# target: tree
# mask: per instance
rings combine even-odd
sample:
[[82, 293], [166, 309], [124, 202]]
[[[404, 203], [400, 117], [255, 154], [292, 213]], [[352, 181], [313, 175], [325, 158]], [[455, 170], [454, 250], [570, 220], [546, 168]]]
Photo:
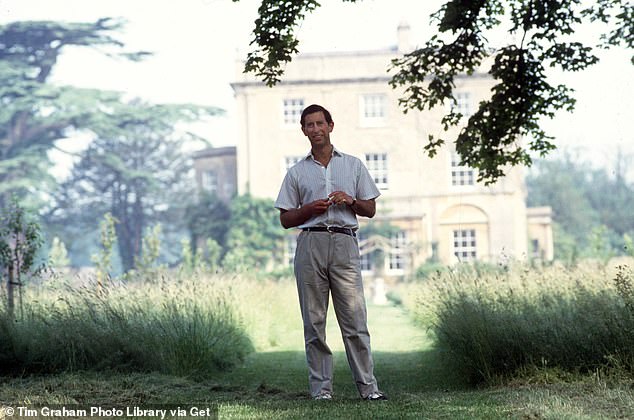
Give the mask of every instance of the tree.
[[[6, 204], [13, 193], [22, 198], [37, 191], [43, 181], [53, 182], [48, 172], [51, 165], [46, 152], [54, 147], [56, 141], [65, 137], [70, 128], [83, 126], [101, 98], [93, 91], [49, 84], [48, 79], [60, 55], [66, 47], [75, 46], [99, 48], [105, 53], [112, 55], [112, 47], [119, 49], [124, 45], [109, 34], [122, 28], [123, 22], [105, 18], [92, 23], [18, 22], [0, 26], [0, 127], [0, 205]], [[117, 54], [128, 59], [138, 60], [148, 53], [142, 52]]]
[[207, 192], [203, 192], [197, 196], [196, 201], [189, 204], [185, 210], [185, 218], [190, 235], [190, 240], [191, 252], [195, 252], [200, 247], [210, 239], [222, 248], [226, 247], [226, 238], [229, 227], [228, 221], [232, 215], [229, 206], [219, 199], [215, 194], [211, 194]]
[[94, 138], [73, 169], [69, 179], [61, 185], [52, 219], [62, 222], [68, 220], [94, 227], [95, 220], [108, 211], [117, 220], [114, 225], [119, 253], [124, 272], [134, 268], [135, 260], [142, 256], [142, 241], [145, 227], [161, 222], [166, 230], [173, 228], [183, 219], [185, 197], [192, 194], [193, 182], [190, 176], [190, 158], [183, 150], [183, 143], [194, 135], [179, 132], [175, 127], [177, 123], [195, 120], [220, 112], [217, 108], [188, 105], [151, 105], [135, 100], [131, 102], [110, 102], [101, 108], [101, 112], [90, 117], [90, 125]]
[[268, 269], [270, 263], [281, 260], [281, 245], [285, 234], [279, 223], [279, 212], [275, 209], [272, 200], [255, 198], [247, 194], [234, 198], [231, 204], [231, 213], [230, 226], [227, 236], [227, 251], [223, 263], [224, 267], [231, 270], [240, 270], [247, 267], [257, 270]]
[[[449, 0], [431, 17], [440, 31], [422, 47], [393, 62], [392, 69], [395, 73], [390, 83], [393, 88], [404, 88], [404, 95], [399, 101], [404, 111], [429, 109], [445, 103], [458, 103], [452, 93], [458, 74], [471, 74], [484, 65], [487, 57], [493, 58], [489, 72], [496, 81], [491, 98], [482, 102], [455, 139], [456, 149], [461, 158], [461, 164], [478, 168], [478, 180], [491, 183], [504, 174], [506, 165], [531, 165], [530, 152], [536, 152], [542, 157], [555, 148], [551, 137], [541, 129], [539, 122], [542, 117], [552, 118], [557, 110], [573, 110], [575, 102], [571, 89], [564, 85], [551, 85], [546, 74], [546, 67], [558, 67], [565, 71], [580, 71], [597, 62], [593, 47], [573, 39], [579, 24], [598, 21], [608, 25], [611, 29], [602, 36], [600, 47], [618, 46], [634, 48], [634, 4], [621, 0], [600, 0], [586, 6], [579, 0]], [[294, 31], [306, 16], [320, 5], [316, 0], [262, 0], [253, 34], [254, 50], [248, 54], [244, 72], [253, 72], [269, 86], [276, 85], [283, 73], [283, 65], [291, 60], [298, 44]], [[507, 24], [509, 45], [495, 47], [487, 40], [488, 32]], [[462, 115], [452, 109], [441, 119], [445, 130], [459, 125]], [[425, 149], [431, 158], [446, 141], [431, 135]], [[520, 143], [523, 138], [529, 139], [527, 145]]]
[[[591, 183], [590, 178], [592, 169], [589, 164], [575, 163], [570, 156], [564, 159], [559, 161], [551, 161], [541, 160], [536, 162], [535, 169], [526, 180], [528, 193], [527, 202], [528, 206], [540, 206], [547, 205], [552, 207], [555, 222], [561, 226], [562, 230], [570, 235], [577, 244], [584, 244], [591, 228], [599, 223], [599, 215], [588, 198], [587, 193]], [[559, 239], [555, 235], [555, 242]]]
[[570, 156], [566, 156], [562, 161], [556, 161], [538, 160], [526, 180], [527, 190], [527, 206], [538, 206], [549, 205], [553, 211], [553, 230], [555, 258], [571, 263], [586, 252], [589, 237], [592, 227], [598, 225], [599, 219], [597, 212], [593, 207], [586, 194], [591, 167], [587, 164], [577, 164]]
[[49, 258], [51, 267], [59, 269], [62, 269], [70, 266], [70, 261], [68, 257], [68, 252], [66, 248], [64, 243], [58, 237], [54, 237], [52, 241], [51, 246], [49, 252]]
[[627, 239], [634, 231], [634, 216], [631, 209], [634, 204], [634, 186], [626, 181], [623, 171], [627, 159], [619, 152], [616, 157], [613, 177], [604, 169], [594, 169], [589, 163], [579, 162], [569, 155], [558, 161], [538, 160], [533, 170], [526, 179], [528, 194], [527, 203], [531, 206], [548, 205], [552, 207], [554, 215], [554, 241], [556, 258], [572, 260], [577, 256], [594, 256], [627, 253]]
[[622, 238], [625, 234], [634, 232], [634, 191], [634, 185], [628, 183], [626, 173], [628, 168], [630, 168], [633, 156], [624, 156], [620, 150], [619, 150], [614, 158], [613, 170], [612, 175], [606, 171], [596, 170], [591, 172], [591, 186], [587, 191], [587, 195], [590, 202], [597, 211], [602, 222], [612, 230], [618, 238]]
[[113, 247], [117, 240], [115, 229], [115, 225], [118, 221], [109, 213], [105, 213], [99, 224], [100, 241], [100, 247], [99, 251], [91, 256], [91, 260], [95, 264], [96, 268], [97, 284], [100, 289], [103, 285], [104, 281], [110, 276], [112, 269], [112, 261]]
[[43, 267], [35, 267], [36, 254], [43, 242], [39, 224], [33, 220], [26, 210], [19, 203], [15, 197], [6, 207], [0, 207], [0, 278], [6, 277], [7, 305], [8, 312], [12, 315], [14, 308], [14, 286], [23, 286], [21, 276], [30, 272], [37, 274]]

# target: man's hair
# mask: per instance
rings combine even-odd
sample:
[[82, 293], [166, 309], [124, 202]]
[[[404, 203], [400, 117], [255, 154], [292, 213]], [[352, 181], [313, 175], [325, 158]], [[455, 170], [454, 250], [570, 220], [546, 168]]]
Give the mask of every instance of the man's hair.
[[323, 112], [325, 119], [328, 124], [332, 124], [333, 121], [330, 112], [322, 106], [316, 104], [312, 104], [305, 108], [302, 112], [301, 116], [300, 123], [303, 128], [304, 124], [306, 115], [312, 114], [318, 112]]

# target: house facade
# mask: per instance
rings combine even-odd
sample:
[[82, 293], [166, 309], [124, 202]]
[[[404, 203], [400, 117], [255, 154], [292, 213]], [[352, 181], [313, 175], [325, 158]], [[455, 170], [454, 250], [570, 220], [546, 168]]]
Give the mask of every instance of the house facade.
[[[369, 250], [381, 247], [384, 251], [383, 276], [405, 276], [430, 259], [447, 264], [479, 260], [493, 262], [507, 258], [525, 259], [537, 256], [543, 259], [552, 259], [553, 250], [550, 208], [528, 209], [522, 168], [509, 168], [506, 176], [493, 185], [486, 186], [476, 182], [477, 174], [474, 169], [462, 166], [450, 141], [433, 159], [423, 151], [430, 134], [442, 134], [447, 139], [456, 138], [458, 129], [443, 134], [440, 122], [446, 109], [404, 113], [397, 104], [402, 92], [390, 88], [387, 70], [391, 61], [409, 50], [406, 25], [400, 25], [398, 32], [399, 46], [379, 51], [342, 52], [298, 55], [287, 66], [281, 83], [271, 89], [249, 74], [242, 73], [243, 63], [238, 63], [237, 80], [233, 83], [239, 119], [237, 146], [237, 189], [239, 194], [249, 193], [254, 196], [275, 199], [286, 170], [309, 152], [310, 144], [300, 129], [300, 115], [304, 107], [314, 103], [322, 104], [331, 111], [335, 125], [330, 139], [339, 150], [358, 157], [365, 163], [382, 193], [377, 202], [377, 215], [370, 221], [361, 219], [360, 238], [364, 270], [373, 271], [378, 263], [371, 260]], [[489, 96], [493, 81], [487, 73], [477, 73], [457, 79], [455, 91], [458, 109], [465, 117], [475, 110], [479, 102]], [[392, 227], [387, 242], [363, 234], [366, 223], [383, 223]], [[293, 239], [289, 238], [289, 257], [293, 252]]]
[[237, 192], [237, 170], [236, 147], [232, 146], [227, 147], [209, 148], [198, 151], [193, 154], [193, 164], [195, 173], [196, 183], [199, 189], [207, 193], [216, 195], [222, 201], [228, 204]]

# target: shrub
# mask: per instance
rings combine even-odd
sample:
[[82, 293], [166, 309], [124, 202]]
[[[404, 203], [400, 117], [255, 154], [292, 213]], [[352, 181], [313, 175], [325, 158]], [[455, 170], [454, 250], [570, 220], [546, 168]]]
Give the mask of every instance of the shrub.
[[426, 262], [418, 267], [415, 273], [414, 278], [418, 280], [428, 279], [435, 275], [438, 275], [446, 271], [449, 267], [439, 262]]
[[[499, 377], [508, 376], [528, 367], [552, 367], [574, 372], [591, 371], [611, 364], [634, 373], [634, 314], [625, 298], [625, 286], [618, 287], [606, 277], [604, 270], [583, 268], [570, 271], [555, 267], [537, 271], [522, 267], [513, 267], [507, 271], [494, 274], [476, 275], [463, 270], [446, 273], [425, 285], [425, 298], [420, 299], [419, 318], [429, 318], [438, 349], [447, 355], [447, 360], [474, 382], [490, 382]], [[619, 282], [624, 283], [622, 273]]]

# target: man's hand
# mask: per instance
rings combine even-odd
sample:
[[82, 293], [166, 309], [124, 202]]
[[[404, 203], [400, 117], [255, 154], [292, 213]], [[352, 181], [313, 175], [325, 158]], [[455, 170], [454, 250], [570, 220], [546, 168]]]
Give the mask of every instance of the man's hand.
[[328, 209], [332, 203], [329, 199], [319, 199], [321, 200], [316, 200], [302, 207], [310, 213], [311, 217], [317, 215], [325, 213]]
[[345, 204], [349, 206], [353, 204], [353, 198], [344, 192], [340, 191], [335, 191], [328, 195], [330, 201], [334, 204]]
[[305, 205], [297, 209], [287, 210], [281, 210], [280, 217], [281, 224], [285, 228], [295, 227], [300, 225], [316, 215], [325, 213], [332, 203], [330, 199], [319, 199]]
[[336, 205], [341, 205], [345, 204], [357, 215], [366, 217], [371, 218], [375, 215], [376, 209], [375, 199], [363, 200], [359, 199], [355, 199], [350, 196], [346, 193], [342, 191], [336, 191], [329, 194], [329, 198], [332, 203]]

